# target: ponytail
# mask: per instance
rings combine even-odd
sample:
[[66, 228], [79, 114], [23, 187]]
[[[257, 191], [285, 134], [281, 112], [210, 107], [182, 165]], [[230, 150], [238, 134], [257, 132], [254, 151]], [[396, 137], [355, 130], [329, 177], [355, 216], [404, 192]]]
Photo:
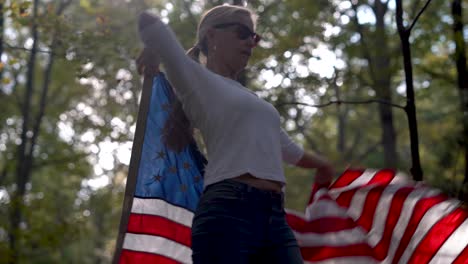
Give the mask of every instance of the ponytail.
[[186, 52], [187, 55], [191, 58], [198, 63], [200, 63], [200, 54], [201, 50], [198, 45], [195, 45]]
[[[170, 110], [169, 116], [163, 128], [162, 135], [162, 139], [168, 148], [178, 153], [184, 149], [187, 145], [194, 141], [193, 136], [193, 128], [183, 109], [182, 104], [178, 98], [174, 95], [172, 102]], [[199, 59], [201, 50], [198, 45], [196, 45], [189, 49], [186, 54], [191, 58], [198, 63], [200, 63]]]

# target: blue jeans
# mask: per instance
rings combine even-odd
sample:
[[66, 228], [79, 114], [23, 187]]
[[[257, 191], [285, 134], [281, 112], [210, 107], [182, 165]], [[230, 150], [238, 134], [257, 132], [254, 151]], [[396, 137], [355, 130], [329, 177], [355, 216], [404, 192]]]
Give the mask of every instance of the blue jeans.
[[261, 263], [296, 264], [303, 263], [299, 247], [293, 234], [285, 219], [284, 202], [283, 194], [258, 189], [249, 185], [233, 180], [225, 180], [207, 187], [202, 195], [194, 216], [192, 228], [192, 247], [193, 253], [192, 258], [194, 264], [234, 264]]

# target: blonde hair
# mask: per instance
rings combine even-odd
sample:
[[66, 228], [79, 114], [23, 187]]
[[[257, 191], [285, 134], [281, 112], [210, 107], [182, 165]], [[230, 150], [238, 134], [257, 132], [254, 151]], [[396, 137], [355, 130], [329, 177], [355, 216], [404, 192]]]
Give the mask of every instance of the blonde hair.
[[249, 9], [245, 7], [234, 5], [230, 5], [227, 4], [223, 5], [217, 6], [206, 11], [202, 16], [198, 25], [197, 30], [197, 40], [194, 46], [187, 51], [187, 55], [196, 61], [200, 63], [200, 52], [207, 57], [208, 49], [206, 41], [206, 35], [209, 29], [210, 29], [217, 25], [227, 23], [234, 23], [239, 21], [239, 16], [250, 16], [255, 27], [257, 19], [257, 15]]
[[[210, 9], [203, 14], [197, 28], [197, 39], [195, 45], [187, 51], [187, 55], [200, 64], [200, 55], [202, 54], [206, 57], [208, 54], [208, 47], [206, 41], [206, 35], [208, 30], [219, 24], [239, 22], [239, 16], [250, 16], [255, 27], [257, 17], [250, 9], [240, 6], [224, 4]], [[174, 98], [169, 116], [164, 126], [162, 136], [165, 143], [171, 150], [178, 152], [182, 151], [187, 145], [194, 142], [193, 135], [193, 128], [183, 110], [181, 102], [175, 97]]]

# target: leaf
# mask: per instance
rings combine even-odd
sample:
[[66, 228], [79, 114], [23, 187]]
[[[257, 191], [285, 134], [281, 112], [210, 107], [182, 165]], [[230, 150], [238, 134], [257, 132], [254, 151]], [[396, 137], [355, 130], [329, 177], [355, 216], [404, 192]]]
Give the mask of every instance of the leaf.
[[4, 77], [2, 80], [2, 84], [5, 85], [6, 85], [11, 83], [11, 79], [7, 77]]

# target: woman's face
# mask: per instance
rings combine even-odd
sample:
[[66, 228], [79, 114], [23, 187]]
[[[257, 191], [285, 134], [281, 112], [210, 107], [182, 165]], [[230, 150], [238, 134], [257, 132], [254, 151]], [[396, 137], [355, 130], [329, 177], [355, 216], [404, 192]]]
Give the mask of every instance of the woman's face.
[[238, 22], [215, 24], [210, 43], [211, 47], [209, 52], [213, 52], [213, 57], [217, 63], [222, 64], [227, 67], [232, 71], [238, 73], [245, 68], [252, 53], [253, 48], [256, 46], [260, 38], [254, 31], [254, 25], [250, 15], [239, 16]]

